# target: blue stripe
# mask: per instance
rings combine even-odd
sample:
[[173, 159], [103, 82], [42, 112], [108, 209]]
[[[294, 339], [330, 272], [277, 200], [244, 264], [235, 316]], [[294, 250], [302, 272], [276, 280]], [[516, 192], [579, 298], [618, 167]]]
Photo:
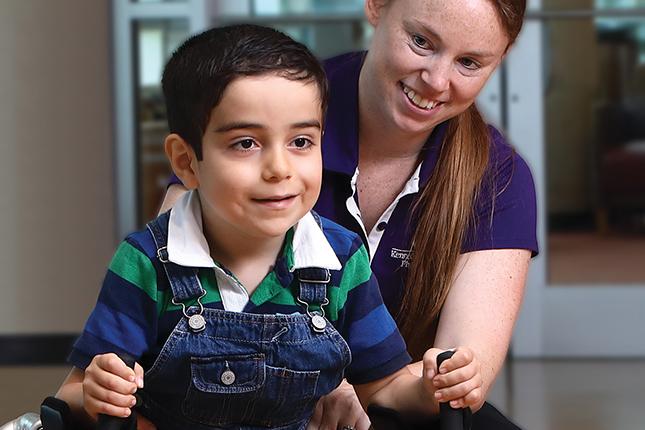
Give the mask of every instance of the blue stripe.
[[94, 336], [104, 343], [109, 343], [120, 349], [127, 352], [135, 357], [142, 355], [148, 348], [146, 339], [149, 339], [148, 333], [145, 328], [141, 326], [132, 318], [104, 304], [99, 302], [90, 316], [86, 325], [85, 331]]
[[140, 325], [144, 326], [157, 319], [157, 303], [150, 298], [147, 293], [136, 285], [108, 270], [105, 277], [104, 286], [99, 295], [98, 302], [103, 304], [109, 308], [117, 309], [122, 313], [130, 317]]
[[131, 234], [126, 238], [126, 241], [136, 248], [140, 250], [150, 258], [153, 262], [158, 261], [157, 254], [157, 250], [156, 245], [152, 236], [147, 229], [144, 229]]
[[[374, 274], [372, 273], [369, 280], [355, 287], [348, 292], [347, 298], [341, 311], [345, 316], [345, 318], [351, 321], [359, 320], [366, 317], [377, 307], [383, 305], [383, 301], [380, 292], [377, 280]], [[389, 314], [387, 318], [392, 318]]]
[[393, 373], [412, 361], [406, 350], [404, 341], [397, 330], [380, 343], [357, 354], [352, 354], [352, 362], [347, 371], [347, 377], [350, 382], [355, 383], [365, 383], [379, 379]]
[[381, 304], [362, 318], [353, 322], [349, 328], [348, 332], [350, 345], [353, 355], [361, 353], [366, 349], [378, 344], [387, 338], [394, 332], [396, 332], [397, 328], [385, 305]]
[[361, 238], [355, 233], [324, 217], [321, 217], [322, 227], [326, 238], [344, 267], [346, 262], [363, 244]]

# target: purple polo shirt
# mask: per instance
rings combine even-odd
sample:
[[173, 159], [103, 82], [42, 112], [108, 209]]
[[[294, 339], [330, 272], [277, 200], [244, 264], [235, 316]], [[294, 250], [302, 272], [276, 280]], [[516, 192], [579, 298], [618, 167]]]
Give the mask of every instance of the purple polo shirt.
[[[538, 252], [536, 233], [536, 202], [534, 185], [530, 171], [523, 159], [517, 154], [496, 129], [490, 127], [492, 142], [490, 153], [490, 161], [476, 205], [476, 224], [467, 233], [461, 252], [490, 249], [529, 249], [535, 256]], [[330, 219], [357, 233], [369, 244], [362, 227], [348, 209], [347, 201], [353, 194], [351, 181], [358, 164], [358, 78], [365, 53], [349, 53], [327, 60], [325, 66], [330, 85], [330, 96], [322, 148], [323, 158], [323, 182], [320, 197], [314, 209], [321, 215]], [[384, 301], [392, 314], [396, 315], [400, 302], [408, 267], [411, 238], [416, 226], [409, 214], [418, 193], [411, 193], [400, 198], [386, 222], [379, 223], [382, 234], [376, 250], [370, 249], [373, 271], [377, 277]], [[419, 188], [423, 189], [436, 165], [445, 124], [436, 127], [426, 143], [419, 175]]]

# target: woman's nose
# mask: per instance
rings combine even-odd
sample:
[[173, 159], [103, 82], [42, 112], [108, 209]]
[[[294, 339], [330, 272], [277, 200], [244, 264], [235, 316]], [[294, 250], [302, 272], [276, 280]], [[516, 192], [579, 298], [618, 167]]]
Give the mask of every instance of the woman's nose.
[[438, 59], [431, 62], [421, 71], [421, 78], [426, 85], [431, 88], [433, 92], [440, 93], [447, 91], [450, 86], [450, 82], [451, 62], [442, 59]]

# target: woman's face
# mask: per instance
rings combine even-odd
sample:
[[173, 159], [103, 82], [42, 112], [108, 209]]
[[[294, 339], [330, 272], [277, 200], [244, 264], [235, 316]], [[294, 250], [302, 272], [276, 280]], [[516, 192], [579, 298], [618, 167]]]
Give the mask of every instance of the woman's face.
[[407, 134], [428, 133], [438, 124], [463, 112], [473, 103], [476, 97], [505, 54], [509, 41], [494, 7], [489, 0], [391, 0], [384, 5], [382, 0], [366, 0], [366, 12], [368, 19], [375, 29], [370, 50], [361, 75], [361, 106], [389, 126]]

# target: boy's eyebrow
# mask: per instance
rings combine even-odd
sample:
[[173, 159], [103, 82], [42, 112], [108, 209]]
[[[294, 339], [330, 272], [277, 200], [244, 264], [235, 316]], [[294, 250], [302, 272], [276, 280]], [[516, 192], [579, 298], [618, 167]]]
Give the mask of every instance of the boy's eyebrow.
[[[222, 125], [216, 128], [215, 132], [219, 133], [228, 132], [233, 130], [248, 129], [260, 129], [267, 128], [263, 125], [258, 123], [246, 122], [231, 122]], [[295, 129], [313, 128], [322, 129], [321, 123], [317, 120], [313, 119], [311, 120], [304, 121], [291, 124], [290, 128]]]
[[314, 120], [305, 121], [292, 124], [291, 128], [299, 129], [306, 128], [313, 128], [322, 129], [322, 127], [319, 121], [314, 119]]

